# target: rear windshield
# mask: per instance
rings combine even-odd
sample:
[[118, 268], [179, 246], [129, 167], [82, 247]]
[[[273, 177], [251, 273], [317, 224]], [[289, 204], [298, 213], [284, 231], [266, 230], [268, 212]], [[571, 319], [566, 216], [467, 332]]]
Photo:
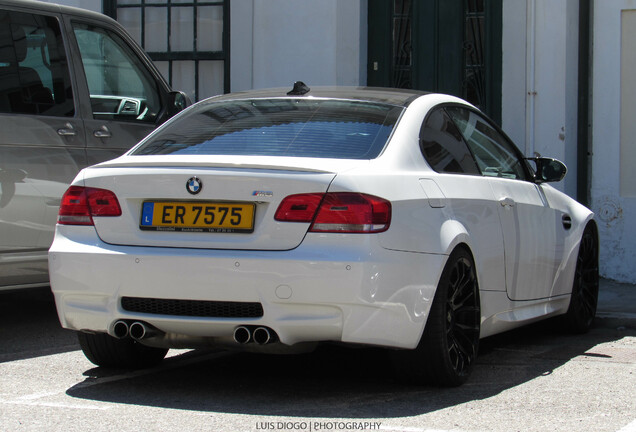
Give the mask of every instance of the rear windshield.
[[203, 104], [193, 108], [190, 112], [158, 131], [149, 140], [134, 151], [132, 155], [154, 155], [175, 154], [275, 156], [353, 159], [373, 159], [380, 154], [403, 108], [389, 104], [343, 100], [299, 99], [256, 99]]

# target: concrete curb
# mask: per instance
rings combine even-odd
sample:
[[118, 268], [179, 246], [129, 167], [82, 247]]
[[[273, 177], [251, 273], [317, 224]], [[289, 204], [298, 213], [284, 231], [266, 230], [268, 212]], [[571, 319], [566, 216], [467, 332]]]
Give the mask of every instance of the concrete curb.
[[623, 327], [636, 329], [636, 285], [620, 283], [606, 279], [600, 279], [599, 295], [596, 319], [596, 326], [615, 328]]
[[627, 314], [607, 313], [609, 314], [601, 313], [597, 313], [595, 321], [594, 326], [606, 328], [623, 328], [636, 329], [636, 314]]

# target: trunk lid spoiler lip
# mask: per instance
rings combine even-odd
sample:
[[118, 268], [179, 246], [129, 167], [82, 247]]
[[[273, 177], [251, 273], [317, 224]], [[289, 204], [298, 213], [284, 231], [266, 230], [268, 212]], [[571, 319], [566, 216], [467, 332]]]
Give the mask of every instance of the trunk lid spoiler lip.
[[123, 156], [119, 158], [92, 166], [91, 168], [182, 168], [203, 169], [207, 168], [216, 169], [245, 170], [264, 170], [318, 173], [338, 173], [369, 165], [372, 160], [362, 159], [336, 159], [314, 158], [292, 158], [244, 156], [215, 158], [189, 157], [176, 158], [154, 157]]

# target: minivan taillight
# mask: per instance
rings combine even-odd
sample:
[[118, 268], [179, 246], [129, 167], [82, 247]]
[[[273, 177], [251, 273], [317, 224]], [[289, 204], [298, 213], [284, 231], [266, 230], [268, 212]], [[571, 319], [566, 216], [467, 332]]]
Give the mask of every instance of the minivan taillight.
[[275, 215], [276, 221], [291, 222], [312, 222], [309, 232], [365, 233], [376, 233], [385, 231], [389, 228], [391, 217], [391, 205], [389, 201], [375, 196], [360, 193], [343, 192], [298, 194], [286, 197], [279, 206]]
[[71, 186], [63, 195], [58, 215], [58, 224], [67, 225], [93, 225], [92, 216], [121, 216], [121, 209], [119, 203], [114, 193], [111, 191], [103, 189], [77, 186]]

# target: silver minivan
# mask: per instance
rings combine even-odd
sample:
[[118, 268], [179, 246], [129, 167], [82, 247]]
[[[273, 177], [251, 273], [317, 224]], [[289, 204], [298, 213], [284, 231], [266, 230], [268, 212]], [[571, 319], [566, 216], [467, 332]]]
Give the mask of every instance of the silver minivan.
[[47, 251], [52, 241], [60, 200], [69, 183], [82, 168], [120, 155], [188, 103], [183, 93], [173, 91], [143, 51], [117, 22], [103, 15], [79, 9], [34, 1], [18, 0], [0, 0], [0, 290], [48, 285]]

